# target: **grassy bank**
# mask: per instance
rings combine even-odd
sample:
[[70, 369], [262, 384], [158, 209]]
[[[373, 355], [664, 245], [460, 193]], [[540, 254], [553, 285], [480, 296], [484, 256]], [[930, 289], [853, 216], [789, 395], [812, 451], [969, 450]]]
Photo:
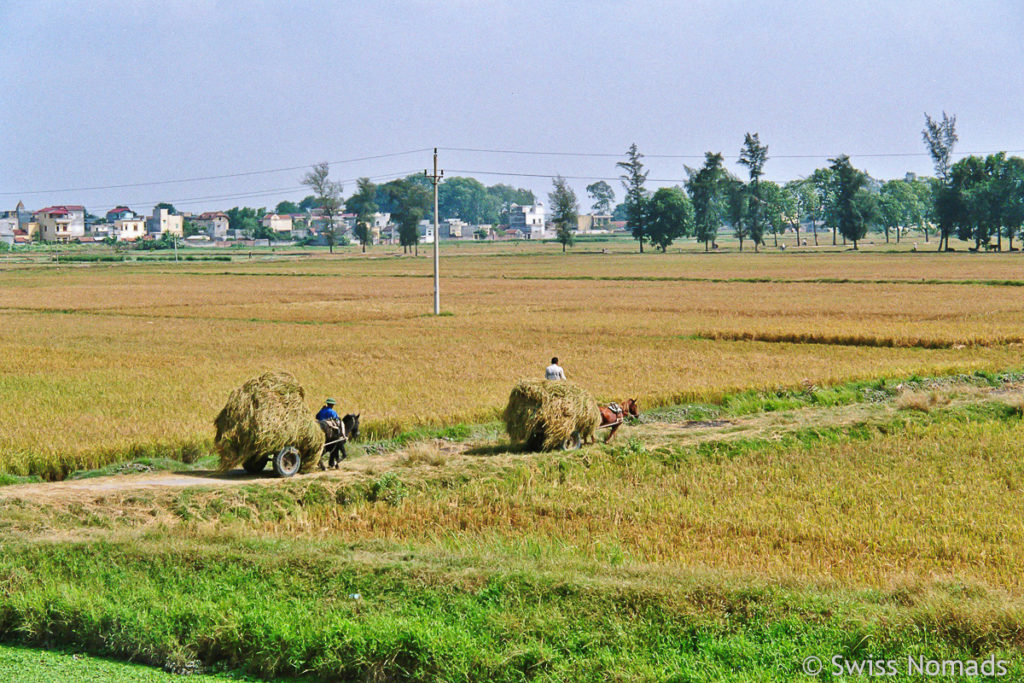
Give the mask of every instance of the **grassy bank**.
[[799, 677], [804, 657], [981, 659], [992, 655], [1010, 661], [1010, 678], [1024, 676], [1024, 581], [1024, 530], [1017, 514], [1024, 499], [1024, 467], [1017, 456], [1022, 427], [1018, 408], [995, 402], [901, 410], [888, 420], [806, 427], [777, 438], [723, 439], [690, 446], [666, 438], [541, 457], [489, 458], [458, 468], [420, 458], [355, 482], [309, 479], [277, 485], [183, 492], [166, 501], [152, 499], [153, 515], [168, 520], [139, 533], [117, 499], [94, 504], [88, 518], [10, 502], [0, 510], [9, 539], [0, 558], [0, 640], [44, 646], [72, 646], [98, 654], [174, 667], [197, 661], [265, 677], [300, 676], [310, 679], [787, 681]]

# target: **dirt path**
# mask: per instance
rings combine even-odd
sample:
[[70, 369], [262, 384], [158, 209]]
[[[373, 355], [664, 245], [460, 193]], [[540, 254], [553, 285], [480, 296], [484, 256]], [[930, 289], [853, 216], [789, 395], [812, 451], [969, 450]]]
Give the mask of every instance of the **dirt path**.
[[[901, 400], [878, 401], [827, 407], [805, 407], [788, 411], [764, 412], [740, 417], [699, 420], [647, 420], [624, 426], [616, 437], [616, 444], [635, 437], [649, 447], [661, 445], [690, 445], [706, 441], [775, 436], [813, 426], [833, 427], [889, 418], [901, 409]], [[240, 470], [224, 473], [209, 471], [193, 471], [122, 474], [48, 483], [13, 485], [0, 488], [0, 503], [18, 500], [35, 503], [81, 501], [94, 501], [100, 497], [175, 491], [187, 488], [213, 489], [246, 485], [277, 485], [286, 481], [269, 474], [269, 468], [264, 474], [250, 475]], [[342, 462], [340, 469], [303, 475], [302, 479], [326, 478], [332, 480], [354, 479], [423, 464], [445, 467], [468, 463], [502, 465], [516, 459], [544, 456], [510, 453], [494, 442], [452, 442], [438, 439], [414, 443], [399, 451], [365, 456]], [[995, 388], [968, 384], [951, 384], [930, 389], [927, 395], [934, 406], [953, 406], [992, 400], [1012, 400], [1021, 395], [1022, 386], [1012, 385]]]

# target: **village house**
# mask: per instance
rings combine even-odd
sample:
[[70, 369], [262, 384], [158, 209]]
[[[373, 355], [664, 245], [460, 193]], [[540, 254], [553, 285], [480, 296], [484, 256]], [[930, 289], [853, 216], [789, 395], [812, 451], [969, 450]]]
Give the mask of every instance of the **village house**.
[[276, 235], [281, 236], [286, 233], [290, 236], [293, 226], [292, 218], [290, 214], [284, 214], [268, 213], [263, 216], [261, 220], [261, 225], [275, 233]]
[[0, 217], [0, 243], [11, 245], [15, 244], [15, 232], [19, 230], [18, 220], [16, 216], [8, 216], [6, 217]]
[[109, 224], [113, 224], [118, 220], [127, 218], [129, 219], [138, 217], [136, 213], [128, 207], [124, 206], [117, 206], [106, 213], [106, 218]]
[[227, 213], [219, 212], [204, 212], [193, 218], [193, 223], [204, 230], [208, 237], [213, 240], [226, 240], [230, 223]]
[[533, 205], [523, 205], [513, 204], [510, 209], [509, 216], [509, 229], [518, 230], [529, 239], [542, 239], [547, 236], [545, 228], [544, 209], [542, 203], [539, 202]]
[[144, 237], [147, 231], [146, 226], [146, 219], [142, 217], [133, 216], [115, 220], [109, 234], [113, 238], [118, 241], [123, 241], [127, 242], [136, 240]]
[[147, 228], [149, 233], [159, 236], [168, 233], [179, 237], [183, 235], [183, 216], [172, 214], [169, 209], [160, 207], [154, 207], [153, 214], [147, 221]]
[[578, 215], [577, 220], [576, 232], [580, 233], [601, 232], [606, 232], [612, 230], [611, 215], [593, 214], [585, 214], [583, 215]]
[[46, 207], [34, 213], [34, 217], [38, 224], [43, 241], [64, 243], [82, 239], [85, 235], [85, 208], [80, 205], [62, 205]]

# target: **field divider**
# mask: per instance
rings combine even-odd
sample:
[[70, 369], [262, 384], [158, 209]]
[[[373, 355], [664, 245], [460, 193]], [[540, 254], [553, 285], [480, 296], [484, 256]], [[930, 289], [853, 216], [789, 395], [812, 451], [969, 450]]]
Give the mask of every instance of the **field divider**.
[[821, 334], [817, 333], [726, 331], [701, 330], [693, 334], [679, 337], [683, 339], [701, 339], [711, 341], [749, 341], [769, 343], [777, 343], [892, 348], [951, 349], [1006, 346], [1024, 343], [1024, 336], [1008, 336], [983, 340], [944, 340], [940, 339], [877, 337], [853, 334]]

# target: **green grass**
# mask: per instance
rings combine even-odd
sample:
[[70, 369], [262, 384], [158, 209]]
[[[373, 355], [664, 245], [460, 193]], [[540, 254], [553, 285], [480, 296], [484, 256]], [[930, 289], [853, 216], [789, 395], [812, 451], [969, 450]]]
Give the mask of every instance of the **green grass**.
[[[457, 566], [472, 557], [450, 558], [416, 545], [209, 538], [169, 549], [166, 542], [23, 545], [0, 561], [0, 572], [15, 582], [37, 575], [33, 585], [3, 599], [0, 609], [0, 638], [43, 646], [75, 646], [99, 654], [176, 668], [198, 659], [268, 678], [299, 675], [318, 680], [363, 679], [383, 676], [416, 680], [578, 680], [785, 681], [797, 676], [803, 657], [848, 652], [855, 646], [871, 657], [925, 656], [947, 658], [996, 656], [1013, 661], [1013, 675], [1024, 675], [1012, 630], [998, 623], [1022, 615], [986, 604], [995, 623], [961, 615], [980, 601], [949, 593], [920, 599], [897, 592], [806, 590], [682, 573], [665, 582], [648, 582], [625, 571], [595, 578], [580, 573], [529, 571], [521, 558], [486, 570]], [[393, 559], [369, 564], [362, 557], [368, 552]]]
[[[0, 646], [0, 679], [8, 683], [52, 683], [56, 681], [75, 683], [123, 682], [128, 683], [167, 683], [182, 680], [181, 675], [144, 665], [113, 661], [76, 653], [31, 649], [22, 647]], [[207, 683], [246, 680], [254, 680], [240, 675], [205, 675], [192, 673], [187, 680], [191, 683]]]
[[[1010, 681], [1024, 677], [1024, 608], [1016, 577], [1020, 531], [1011, 527], [1024, 473], [1006, 446], [1019, 442], [1020, 418], [1011, 406], [995, 402], [897, 415], [885, 422], [803, 429], [784, 436], [651, 448], [635, 437], [613, 447], [519, 460], [499, 469], [374, 475], [354, 484], [312, 480], [218, 491], [186, 490], [172, 501], [182, 526], [159, 526], [128, 539], [115, 532], [108, 540], [59, 543], [11, 536], [0, 556], [0, 641], [45, 647], [59, 646], [176, 669], [195, 662], [267, 678], [299, 676], [309, 679], [786, 681], [800, 678], [799, 665], [806, 656], [983, 658], [993, 655], [1011, 662]], [[772, 570], [775, 563], [806, 548], [835, 557], [826, 566], [852, 559], [852, 575], [799, 564]], [[893, 576], [871, 579], [877, 567], [894, 566]], [[92, 527], [88, 520], [71, 520], [72, 528]], [[920, 528], [917, 518], [936, 520]]]

